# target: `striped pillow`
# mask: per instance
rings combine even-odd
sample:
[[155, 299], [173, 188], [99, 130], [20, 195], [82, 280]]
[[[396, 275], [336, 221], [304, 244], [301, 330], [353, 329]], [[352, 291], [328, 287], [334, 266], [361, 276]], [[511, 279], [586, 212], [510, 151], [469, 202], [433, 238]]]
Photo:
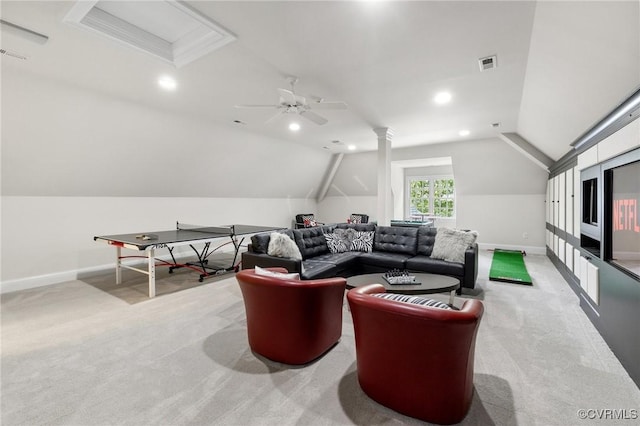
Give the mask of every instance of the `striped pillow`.
[[429, 299], [421, 297], [406, 295], [402, 294], [386, 293], [376, 293], [371, 296], [389, 300], [414, 304], [426, 306], [443, 309], [451, 310], [452, 308], [448, 305], [442, 302], [433, 299]]
[[355, 235], [351, 242], [350, 252], [351, 251], [372, 252], [373, 243], [374, 235], [374, 231], [366, 232], [368, 231], [360, 231], [355, 233]]

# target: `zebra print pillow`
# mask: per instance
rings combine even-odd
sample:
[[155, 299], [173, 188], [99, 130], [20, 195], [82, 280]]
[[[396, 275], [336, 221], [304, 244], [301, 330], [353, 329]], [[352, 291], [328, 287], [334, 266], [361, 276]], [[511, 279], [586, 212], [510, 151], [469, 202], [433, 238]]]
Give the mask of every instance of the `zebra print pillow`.
[[374, 235], [374, 231], [362, 231], [356, 232], [351, 242], [350, 250], [353, 251], [370, 252], [372, 251]]
[[327, 234], [324, 234], [329, 250], [332, 254], [339, 253], [343, 253], [349, 250], [347, 243], [345, 240], [335, 233], [331, 233]]
[[442, 302], [432, 299], [420, 297], [401, 294], [387, 293], [377, 293], [372, 295], [372, 296], [384, 299], [414, 304], [426, 306], [443, 309], [451, 310], [450, 306]]

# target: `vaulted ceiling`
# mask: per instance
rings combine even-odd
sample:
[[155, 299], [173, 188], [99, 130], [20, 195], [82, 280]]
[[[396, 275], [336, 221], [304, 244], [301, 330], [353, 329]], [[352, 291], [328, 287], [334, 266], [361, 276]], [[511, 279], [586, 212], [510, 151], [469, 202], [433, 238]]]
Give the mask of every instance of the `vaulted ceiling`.
[[[31, 73], [117, 98], [299, 144], [338, 153], [353, 143], [359, 151], [376, 149], [375, 127], [392, 127], [394, 147], [493, 137], [513, 131], [555, 160], [570, 150], [571, 143], [640, 85], [640, 10], [638, 1], [606, 2], [454, 1], [318, 1], [222, 1], [190, 1], [186, 3], [233, 34], [236, 40], [180, 68], [144, 53], [64, 22], [75, 1], [2, 1], [2, 19], [50, 37], [45, 44], [36, 44], [3, 28], [1, 48], [28, 57], [28, 60], [2, 55], [2, 69]], [[265, 124], [275, 111], [264, 109], [237, 109], [236, 104], [270, 104], [279, 102], [277, 88], [288, 88], [287, 76], [299, 77], [296, 93], [347, 102], [348, 110], [322, 110], [329, 123], [320, 126], [294, 114], [286, 114]], [[160, 75], [171, 75], [177, 82], [177, 90], [164, 93], [155, 83]], [[478, 59], [494, 54], [498, 67], [481, 72]], [[439, 91], [449, 91], [453, 97], [447, 105], [436, 105], [432, 100]], [[303, 126], [293, 134], [287, 127], [292, 119]], [[459, 136], [462, 129], [469, 130], [469, 136]]]

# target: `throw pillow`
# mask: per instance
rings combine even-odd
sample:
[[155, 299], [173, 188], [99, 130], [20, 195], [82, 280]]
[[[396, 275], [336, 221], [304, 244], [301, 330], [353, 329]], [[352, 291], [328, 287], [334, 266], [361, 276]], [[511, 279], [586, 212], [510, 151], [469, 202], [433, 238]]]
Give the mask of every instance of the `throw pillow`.
[[362, 216], [358, 215], [351, 215], [348, 223], [350, 223], [357, 224], [362, 223]]
[[449, 228], [438, 228], [436, 235], [431, 257], [437, 259], [442, 259], [448, 261], [460, 263], [464, 263], [466, 250], [470, 246], [477, 240], [477, 232], [471, 232], [454, 230]]
[[287, 235], [275, 232], [271, 233], [267, 253], [272, 256], [295, 259], [293, 260], [302, 260], [301, 252], [295, 242]]
[[351, 244], [350, 250], [353, 251], [370, 252], [372, 251], [374, 235], [374, 231], [366, 232], [368, 231], [362, 231], [360, 232], [356, 232]]
[[452, 308], [448, 305], [442, 302], [432, 299], [420, 297], [401, 294], [387, 293], [377, 293], [372, 295], [372, 296], [384, 299], [414, 304], [426, 306], [443, 309], [451, 310]]
[[279, 279], [285, 279], [300, 280], [300, 277], [298, 273], [283, 273], [272, 271], [262, 268], [256, 265], [254, 269], [256, 275], [267, 276]]
[[349, 250], [349, 247], [343, 238], [341, 238], [338, 234], [334, 233], [330, 233], [328, 234], [324, 234], [329, 250], [332, 254], [339, 253], [343, 253]]

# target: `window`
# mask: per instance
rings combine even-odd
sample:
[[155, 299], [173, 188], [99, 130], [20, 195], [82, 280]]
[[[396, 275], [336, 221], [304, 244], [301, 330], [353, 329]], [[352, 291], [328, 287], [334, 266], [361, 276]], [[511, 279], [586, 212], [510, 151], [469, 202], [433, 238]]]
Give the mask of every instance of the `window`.
[[408, 183], [408, 209], [407, 214], [410, 219], [417, 220], [422, 220], [426, 217], [452, 218], [455, 214], [455, 194], [454, 181], [451, 176], [440, 176], [438, 177], [410, 177], [407, 179]]

